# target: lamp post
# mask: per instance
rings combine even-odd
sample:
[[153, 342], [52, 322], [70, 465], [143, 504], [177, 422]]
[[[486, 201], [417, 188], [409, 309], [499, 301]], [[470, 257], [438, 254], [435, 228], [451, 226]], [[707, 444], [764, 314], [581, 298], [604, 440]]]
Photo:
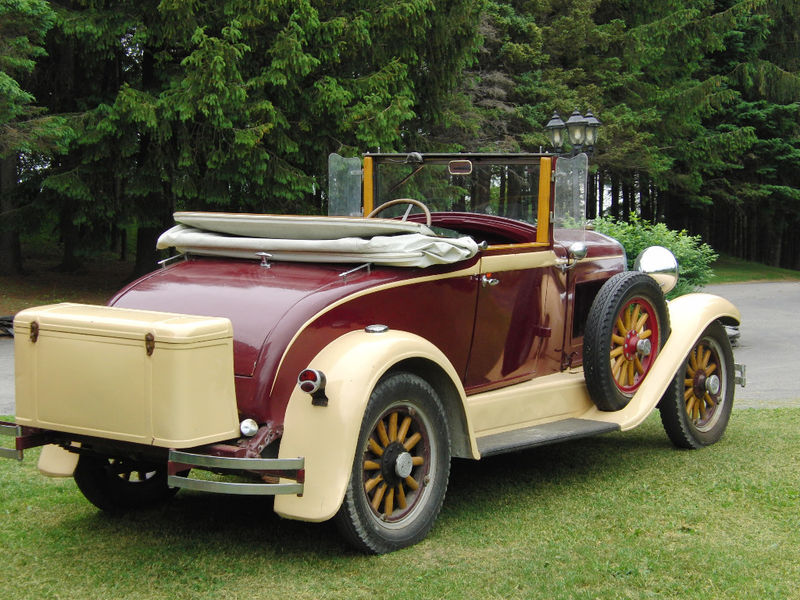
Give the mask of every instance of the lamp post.
[[585, 117], [576, 108], [566, 122], [561, 119], [558, 113], [554, 112], [552, 117], [545, 126], [546, 132], [553, 148], [557, 153], [561, 153], [566, 137], [572, 147], [572, 153], [576, 155], [585, 149], [588, 154], [592, 153], [597, 140], [599, 127], [603, 124], [595, 117], [591, 111], [587, 111]]

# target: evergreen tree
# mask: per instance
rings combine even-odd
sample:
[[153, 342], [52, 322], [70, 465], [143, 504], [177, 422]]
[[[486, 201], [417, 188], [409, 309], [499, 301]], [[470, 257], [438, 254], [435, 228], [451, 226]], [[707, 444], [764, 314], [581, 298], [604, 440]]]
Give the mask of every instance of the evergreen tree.
[[19, 245], [20, 201], [20, 181], [26, 178], [25, 164], [40, 168], [53, 151], [58, 151], [67, 141], [70, 134], [62, 119], [44, 115], [42, 109], [35, 104], [36, 99], [26, 85], [36, 60], [44, 56], [43, 41], [54, 20], [54, 14], [48, 3], [41, 0], [0, 0], [0, 273], [19, 273], [22, 269], [22, 258]]
[[[67, 221], [108, 226], [110, 216], [118, 220], [124, 206], [131, 221], [138, 223], [137, 270], [144, 271], [153, 264], [154, 236], [170, 222], [174, 208], [299, 212], [323, 210], [321, 192], [329, 152], [401, 147], [405, 130], [416, 134], [423, 125], [445, 112], [449, 93], [474, 44], [475, 32], [469, 21], [478, 17], [473, 3], [463, 0], [435, 3], [429, 0], [315, 2], [304, 0], [267, 3], [232, 0], [218, 2], [75, 0], [61, 8], [53, 41], [92, 79], [86, 87], [74, 85], [81, 74], [70, 70], [75, 118], [81, 122], [81, 135], [66, 158], [47, 171], [44, 186], [58, 195]], [[44, 83], [64, 70], [55, 58], [39, 72]], [[68, 113], [64, 102], [51, 110]]]

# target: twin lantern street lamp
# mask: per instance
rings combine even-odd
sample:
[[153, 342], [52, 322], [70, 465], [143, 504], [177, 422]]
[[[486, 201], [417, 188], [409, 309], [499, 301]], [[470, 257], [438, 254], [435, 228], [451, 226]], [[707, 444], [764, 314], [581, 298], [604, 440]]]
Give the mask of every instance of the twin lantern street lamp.
[[576, 109], [565, 123], [560, 117], [558, 113], [554, 112], [552, 117], [545, 127], [549, 139], [552, 146], [557, 152], [561, 152], [567, 137], [570, 144], [577, 155], [585, 145], [587, 152], [591, 153], [596, 142], [599, 127], [602, 123], [588, 110], [585, 116]]

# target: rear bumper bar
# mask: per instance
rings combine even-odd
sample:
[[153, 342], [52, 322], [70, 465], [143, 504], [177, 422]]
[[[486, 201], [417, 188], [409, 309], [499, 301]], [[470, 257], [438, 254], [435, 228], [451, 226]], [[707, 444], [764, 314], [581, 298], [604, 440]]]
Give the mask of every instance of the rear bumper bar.
[[[254, 458], [225, 457], [170, 450], [168, 465], [168, 486], [215, 493], [243, 495], [274, 495], [291, 494], [302, 495], [304, 486], [305, 473], [304, 468], [304, 458], [270, 459]], [[266, 480], [290, 479], [295, 481], [284, 483], [243, 483], [212, 481], [188, 478], [184, 473], [195, 467], [225, 474], [240, 473], [244, 471], [261, 475]]]
[[23, 460], [23, 450], [44, 445], [50, 442], [46, 433], [38, 429], [21, 426], [15, 423], [0, 421], [0, 436], [4, 437], [14, 437], [14, 442], [13, 447], [6, 446], [0, 442], [0, 458], [7, 458]]

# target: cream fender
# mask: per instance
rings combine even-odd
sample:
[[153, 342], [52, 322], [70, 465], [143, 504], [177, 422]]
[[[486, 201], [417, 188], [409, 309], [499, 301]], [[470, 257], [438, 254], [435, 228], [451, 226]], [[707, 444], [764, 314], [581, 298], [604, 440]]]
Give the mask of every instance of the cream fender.
[[721, 297], [704, 293], [694, 293], [682, 296], [668, 303], [671, 327], [671, 333], [647, 376], [628, 405], [619, 411], [611, 412], [604, 412], [594, 408], [583, 417], [590, 419], [618, 423], [623, 431], [636, 427], [652, 412], [693, 347], [708, 325], [718, 318], [725, 324], [738, 324], [741, 319], [738, 309], [729, 301]]
[[[322, 370], [327, 380], [325, 391], [328, 398], [328, 406], [314, 406], [310, 395], [295, 387], [288, 403], [279, 454], [279, 458], [303, 456], [305, 460], [305, 488], [302, 496], [280, 495], [275, 497], [274, 509], [282, 517], [311, 521], [324, 521], [335, 515], [341, 505], [352, 469], [356, 445], [363, 417], [371, 392], [383, 374], [394, 365], [407, 359], [420, 358], [433, 362], [442, 369], [457, 387], [463, 409], [465, 394], [457, 373], [443, 353], [427, 340], [409, 332], [388, 330], [382, 333], [370, 333], [360, 330], [345, 334], [327, 346], [309, 363], [308, 368]], [[472, 426], [463, 414], [473, 457], [478, 457]]]

